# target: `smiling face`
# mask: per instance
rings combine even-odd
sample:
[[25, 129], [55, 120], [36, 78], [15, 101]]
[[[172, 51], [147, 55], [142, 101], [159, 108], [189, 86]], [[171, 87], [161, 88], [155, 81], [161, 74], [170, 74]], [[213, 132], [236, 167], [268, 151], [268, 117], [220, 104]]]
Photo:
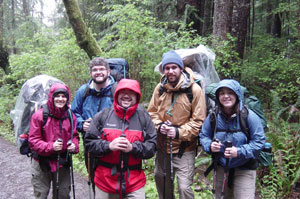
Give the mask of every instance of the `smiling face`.
[[176, 86], [179, 80], [181, 75], [182, 69], [176, 64], [170, 63], [172, 64], [166, 64], [164, 67], [164, 71], [163, 69], [164, 74], [166, 77], [168, 81], [172, 86]]
[[137, 95], [134, 91], [127, 89], [123, 89], [119, 91], [118, 94], [117, 100], [119, 105], [125, 108], [128, 108], [132, 106], [137, 103]]
[[96, 65], [98, 66], [93, 66], [90, 72], [91, 77], [94, 83], [99, 84], [105, 83], [108, 78], [110, 74], [110, 69], [106, 69], [106, 67], [104, 66]]
[[224, 87], [222, 89], [221, 87], [219, 91], [218, 92], [218, 96], [220, 104], [222, 105], [225, 111], [226, 112], [230, 113], [233, 109], [236, 103], [237, 99], [237, 97], [234, 91], [228, 88]]
[[62, 93], [57, 93], [59, 94], [55, 95], [54, 100], [54, 106], [58, 108], [62, 108], [66, 105], [67, 101], [67, 97]]

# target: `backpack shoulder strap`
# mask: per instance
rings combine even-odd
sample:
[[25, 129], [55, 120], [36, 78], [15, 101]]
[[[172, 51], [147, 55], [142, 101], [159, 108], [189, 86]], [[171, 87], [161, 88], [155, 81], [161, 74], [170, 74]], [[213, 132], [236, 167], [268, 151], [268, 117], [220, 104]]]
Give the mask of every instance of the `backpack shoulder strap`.
[[86, 97], [90, 95], [90, 91], [88, 83], [85, 88], [83, 97], [82, 98], [82, 103], [85, 101]]
[[142, 128], [143, 133], [143, 137], [145, 137], [146, 129], [146, 120], [144, 112], [141, 110], [137, 110], [138, 118], [141, 125], [143, 129]]
[[245, 104], [239, 114], [240, 123], [241, 127], [241, 129], [246, 135], [249, 143], [250, 137], [250, 130], [248, 124], [248, 117], [249, 111], [247, 106]]
[[165, 92], [167, 91], [165, 87], [162, 85], [161, 85], [159, 89], [159, 96], [160, 96]]
[[218, 108], [217, 106], [213, 108], [209, 111], [209, 115], [210, 123], [213, 135], [212, 138], [215, 139], [215, 137], [217, 129], [217, 118], [218, 112]]
[[49, 109], [47, 104], [43, 104], [45, 105], [42, 105], [43, 111], [43, 122], [42, 127], [45, 126], [46, 123], [48, 119], [49, 115]]
[[99, 126], [98, 124], [97, 128], [99, 131], [101, 136], [103, 126], [106, 121], [113, 112], [114, 111], [113, 107], [109, 107], [111, 108], [106, 108], [102, 110], [101, 115], [99, 119], [100, 120], [99, 122]]

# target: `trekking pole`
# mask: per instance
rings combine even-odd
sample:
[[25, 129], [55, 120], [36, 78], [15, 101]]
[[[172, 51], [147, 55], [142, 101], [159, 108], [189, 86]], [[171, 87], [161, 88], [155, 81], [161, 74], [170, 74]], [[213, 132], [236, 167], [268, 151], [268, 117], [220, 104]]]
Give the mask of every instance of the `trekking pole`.
[[[59, 168], [60, 156], [60, 152], [58, 152], [57, 157], [57, 164], [56, 179], [56, 199], [60, 198], [59, 197]], [[57, 140], [58, 142], [62, 142], [64, 141], [60, 138], [58, 138]]]
[[89, 193], [89, 199], [92, 199], [91, 188], [91, 169], [90, 156], [90, 152], [88, 152], [88, 179]]
[[[213, 187], [212, 191], [214, 198], [216, 198], [215, 193], [216, 195], [216, 177], [217, 169], [218, 161], [217, 163], [218, 159], [218, 153], [213, 153], [213, 170], [214, 168], [213, 175]], [[215, 138], [213, 141], [218, 142], [219, 142], [219, 140]]]
[[[225, 194], [225, 187], [227, 183], [228, 179], [228, 170], [229, 158], [226, 158], [226, 164], [224, 170], [223, 187], [222, 185], [221, 199], [223, 199]], [[231, 148], [232, 146], [232, 142], [230, 141], [226, 141], [225, 144], [225, 151], [226, 149], [227, 148]]]
[[174, 197], [174, 183], [173, 168], [173, 161], [172, 163], [173, 159], [172, 146], [172, 137], [170, 137], [170, 171], [171, 187], [171, 199], [175, 198]]
[[[69, 158], [70, 156], [71, 171], [71, 184], [73, 192], [73, 199], [75, 199], [75, 189], [74, 180], [73, 165], [72, 157], [72, 153], [70, 153]], [[69, 140], [67, 144], [68, 146], [72, 144], [72, 140]]]
[[163, 168], [163, 182], [164, 180], [163, 189], [163, 199], [165, 199], [165, 195], [166, 183], [166, 164], [167, 154], [166, 156], [167, 152], [167, 138], [165, 135], [164, 140], [164, 149], [165, 149], [163, 153], [164, 153]]

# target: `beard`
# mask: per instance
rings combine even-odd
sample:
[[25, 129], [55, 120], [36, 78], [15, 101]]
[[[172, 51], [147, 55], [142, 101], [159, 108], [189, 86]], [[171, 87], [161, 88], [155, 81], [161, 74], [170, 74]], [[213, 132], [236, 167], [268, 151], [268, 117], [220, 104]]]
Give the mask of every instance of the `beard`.
[[99, 80], [95, 80], [97, 79], [95, 78], [92, 79], [95, 84], [102, 84], [106, 82], [108, 78], [108, 76], [104, 76], [102, 80], [98, 81]]

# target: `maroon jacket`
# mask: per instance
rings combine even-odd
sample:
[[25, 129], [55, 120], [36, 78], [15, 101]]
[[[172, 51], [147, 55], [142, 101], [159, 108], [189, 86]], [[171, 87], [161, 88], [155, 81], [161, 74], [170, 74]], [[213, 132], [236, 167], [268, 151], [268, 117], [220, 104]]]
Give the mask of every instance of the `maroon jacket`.
[[[97, 187], [103, 191], [109, 193], [122, 193], [122, 186], [125, 182], [125, 194], [130, 193], [143, 187], [146, 182], [146, 178], [144, 172], [141, 167], [142, 159], [147, 159], [154, 156], [156, 149], [156, 132], [151, 119], [147, 111], [138, 105], [141, 96], [139, 84], [136, 80], [122, 79], [119, 83], [116, 89], [113, 106], [112, 108], [106, 109], [95, 115], [87, 132], [85, 138], [85, 144], [89, 152], [95, 155], [100, 156], [98, 165], [95, 171], [95, 176], [94, 181]], [[120, 151], [111, 151], [109, 148], [109, 143], [123, 134], [132, 144], [133, 148], [131, 152], [127, 153], [123, 153], [124, 159], [128, 160], [123, 163], [128, 169], [121, 170]], [[119, 91], [125, 89], [129, 89], [137, 93], [137, 103], [125, 111], [117, 102]], [[143, 117], [144, 122], [143, 123], [139, 117]], [[124, 176], [122, 184], [122, 172]]]
[[[59, 83], [55, 83], [51, 88], [49, 92], [48, 99], [47, 103], [49, 111], [49, 116], [47, 122], [43, 127], [43, 108], [40, 109], [33, 114], [31, 118], [29, 136], [29, 140], [30, 148], [40, 156], [49, 156], [58, 154], [53, 150], [53, 143], [60, 137], [63, 141], [63, 150], [60, 152], [63, 153], [67, 151], [67, 143], [71, 138], [71, 126], [70, 121], [67, 116], [67, 109], [69, 109], [70, 92], [68, 87]], [[68, 98], [66, 106], [63, 108], [55, 108], [53, 98], [54, 93], [59, 91], [63, 91], [68, 93]], [[73, 138], [72, 142], [76, 145], [76, 149], [75, 153], [78, 153], [79, 149], [79, 138], [78, 134], [76, 130], [76, 117], [72, 112], [73, 118]], [[56, 165], [57, 161], [56, 160], [50, 160], [50, 164], [51, 172], [56, 172]], [[66, 118], [62, 122], [60, 127], [60, 118]], [[51, 113], [54, 117], [50, 116]], [[43, 134], [41, 132], [43, 128]]]

